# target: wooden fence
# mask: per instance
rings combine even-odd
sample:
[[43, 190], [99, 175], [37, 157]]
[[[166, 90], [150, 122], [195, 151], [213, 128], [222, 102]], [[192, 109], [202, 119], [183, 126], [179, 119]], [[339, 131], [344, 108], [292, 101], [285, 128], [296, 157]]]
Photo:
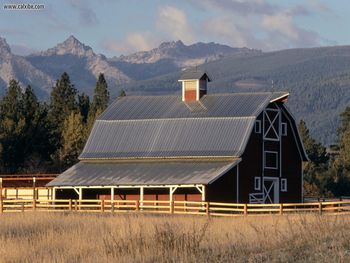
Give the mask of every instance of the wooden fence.
[[350, 201], [325, 202], [305, 203], [271, 204], [239, 204], [211, 202], [183, 201], [145, 201], [123, 200], [76, 200], [26, 199], [28, 200], [20, 199], [0, 199], [0, 213], [21, 212], [31, 211], [54, 212], [74, 211], [79, 212], [119, 213], [131, 212], [150, 213], [177, 214], [209, 215], [214, 216], [230, 216], [253, 215], [261, 215], [276, 214], [281, 215], [295, 213], [314, 213], [331, 215], [350, 214]]

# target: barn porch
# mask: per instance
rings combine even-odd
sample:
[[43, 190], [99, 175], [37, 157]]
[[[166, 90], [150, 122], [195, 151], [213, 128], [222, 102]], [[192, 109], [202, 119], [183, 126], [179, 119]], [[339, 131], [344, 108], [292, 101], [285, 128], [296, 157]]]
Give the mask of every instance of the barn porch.
[[0, 192], [1, 198], [6, 199], [24, 199], [28, 198], [45, 199], [52, 199], [52, 188], [44, 186], [58, 176], [58, 174], [0, 174]]
[[[141, 201], [146, 200], [173, 201], [206, 201], [208, 196], [207, 191], [210, 190], [210, 185], [218, 179], [226, 174], [239, 163], [240, 159], [231, 160], [205, 160], [157, 161], [91, 162], [81, 162], [73, 166], [51, 182], [47, 186], [53, 187], [53, 199], [81, 199], [124, 200], [137, 200]], [[233, 196], [236, 189], [232, 189]]]
[[76, 199], [81, 200], [85, 199], [116, 200], [128, 200], [149, 201], [153, 200], [158, 201], [205, 201], [206, 194], [205, 192], [206, 186], [201, 184], [196, 184], [194, 185], [152, 185], [132, 186], [128, 185], [114, 186], [92, 186], [70, 187], [69, 186], [57, 187], [52, 187], [54, 195], [52, 199]]

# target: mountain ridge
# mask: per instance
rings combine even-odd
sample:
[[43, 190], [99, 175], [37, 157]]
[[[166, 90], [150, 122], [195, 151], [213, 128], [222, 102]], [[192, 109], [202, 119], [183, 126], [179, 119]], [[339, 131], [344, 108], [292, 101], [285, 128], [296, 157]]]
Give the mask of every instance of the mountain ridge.
[[[181, 41], [164, 42], [154, 49], [123, 56], [108, 58], [101, 54], [96, 54], [91, 47], [82, 43], [73, 36], [69, 36], [66, 40], [47, 50], [35, 53], [25, 57], [12, 54], [11, 49], [4, 38], [0, 38], [0, 95], [4, 94], [8, 81], [12, 78], [19, 80], [23, 88], [30, 83], [40, 99], [47, 99], [56, 79], [65, 71], [70, 75], [71, 80], [79, 91], [92, 95], [98, 73], [104, 73], [107, 80], [112, 98], [118, 95], [121, 89], [125, 89], [128, 95], [133, 94], [180, 94], [180, 89], [177, 81], [182, 71], [194, 66], [207, 71], [214, 80], [208, 87], [210, 93], [223, 92], [235, 92], [256, 91], [287, 90], [291, 93], [288, 104], [297, 119], [305, 119], [313, 135], [322, 142], [326, 144], [334, 143], [336, 139], [336, 128], [339, 124], [339, 115], [350, 102], [350, 46], [339, 46], [308, 48], [291, 49], [269, 52], [265, 52], [244, 48], [235, 48], [215, 43], [197, 43], [187, 46]], [[270, 84], [274, 81], [274, 87]]]

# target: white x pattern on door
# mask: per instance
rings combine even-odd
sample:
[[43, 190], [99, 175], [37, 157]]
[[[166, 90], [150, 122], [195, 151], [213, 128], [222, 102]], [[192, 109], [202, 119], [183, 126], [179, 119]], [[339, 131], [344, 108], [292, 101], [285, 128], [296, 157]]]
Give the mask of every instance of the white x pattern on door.
[[275, 185], [275, 183], [276, 182], [272, 181], [270, 186], [267, 189], [265, 183], [264, 185], [264, 203], [266, 203], [267, 198], [269, 202], [269, 203], [273, 203], [273, 200], [271, 198], [270, 193], [271, 195], [271, 190], [273, 190]]

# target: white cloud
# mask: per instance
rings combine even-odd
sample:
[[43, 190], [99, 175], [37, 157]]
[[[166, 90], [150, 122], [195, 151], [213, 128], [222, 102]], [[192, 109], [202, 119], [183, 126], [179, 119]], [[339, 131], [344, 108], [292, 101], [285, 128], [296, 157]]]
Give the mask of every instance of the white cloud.
[[[297, 25], [295, 21], [297, 17], [315, 15], [315, 7], [306, 2], [301, 5], [293, 5], [286, 7], [276, 4], [272, 4], [266, 0], [189, 0], [193, 7], [211, 14], [211, 18], [202, 21], [201, 28], [203, 32], [201, 35], [204, 39], [211, 39], [215, 36], [215, 41], [222, 41], [233, 46], [246, 46], [250, 48], [254, 48], [266, 50], [273, 50], [287, 48], [317, 46], [329, 42], [321, 37], [314, 31], [305, 29]], [[328, 12], [326, 7], [322, 5], [323, 12]]]
[[123, 54], [128, 54], [133, 52], [150, 50], [151, 49], [158, 45], [160, 40], [153, 34], [150, 32], [135, 32], [128, 34], [125, 39], [126, 40], [121, 41], [113, 40], [108, 40], [103, 43], [102, 42], [102, 47], [107, 50]]
[[262, 25], [265, 30], [270, 31], [274, 31], [291, 39], [292, 40], [298, 40], [299, 36], [298, 28], [294, 25], [292, 16], [285, 12], [283, 13], [279, 13], [272, 15], [267, 15], [263, 16], [262, 21]]
[[161, 42], [173, 40], [180, 40], [188, 44], [194, 42], [195, 40], [194, 32], [189, 25], [187, 19], [186, 14], [181, 10], [172, 6], [164, 6], [159, 9], [158, 15], [155, 21], [156, 30], [153, 32], [132, 32], [127, 35], [123, 41], [111, 40], [104, 41], [101, 46], [106, 50], [112, 51], [119, 54], [128, 54], [133, 52], [150, 50], [158, 46]]
[[206, 10], [217, 10], [222, 12], [226, 12], [235, 13], [244, 16], [250, 14], [271, 14], [280, 9], [277, 5], [270, 4], [268, 1], [264, 0], [189, 0], [192, 4]]
[[204, 32], [217, 39], [217, 42], [222, 42], [233, 46], [240, 47], [248, 46], [247, 35], [244, 33], [245, 31], [241, 29], [239, 25], [235, 24], [229, 17], [219, 17], [217, 18], [213, 18], [206, 21], [203, 25]]
[[159, 9], [158, 17], [156, 24], [158, 30], [164, 33], [169, 36], [173, 39], [177, 40], [181, 40], [186, 43], [190, 43], [194, 41], [194, 34], [188, 23], [186, 15], [183, 11], [175, 7], [171, 6], [164, 6]]

